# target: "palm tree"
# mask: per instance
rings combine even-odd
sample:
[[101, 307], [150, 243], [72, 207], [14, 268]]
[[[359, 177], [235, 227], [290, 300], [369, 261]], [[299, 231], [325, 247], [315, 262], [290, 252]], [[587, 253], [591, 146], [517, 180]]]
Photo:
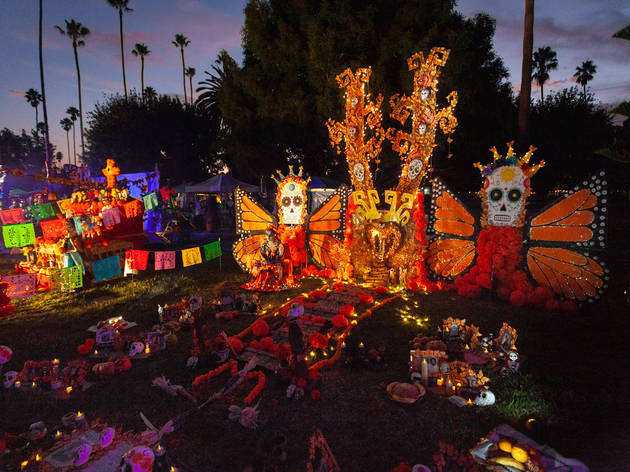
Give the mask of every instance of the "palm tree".
[[77, 48], [85, 45], [85, 41], [81, 39], [89, 35], [90, 31], [89, 29], [73, 19], [69, 20], [71, 21], [65, 20], [66, 28], [64, 29], [57, 25], [54, 27], [63, 35], [67, 35], [71, 40], [74, 53], [75, 63], [77, 71], [78, 94], [79, 102], [79, 114], [81, 141], [82, 154], [82, 159], [85, 154], [83, 118], [82, 109], [81, 79]]
[[[72, 121], [73, 143], [73, 152], [74, 160], [75, 166], [77, 161], [76, 154], [76, 150], [75, 127], [75, 123], [79, 115], [79, 111], [76, 107], [72, 106], [66, 110], [66, 112], [69, 116], [70, 120]], [[70, 159], [69, 157], [69, 161], [70, 163]]]
[[45, 159], [45, 165], [46, 177], [49, 177], [50, 150], [49, 139], [49, 132], [46, 100], [44, 80], [43, 57], [43, 49], [42, 45], [43, 33], [42, 29], [43, 21], [43, 11], [42, 0], [39, 0], [39, 13], [38, 36], [39, 59], [40, 75], [40, 81], [44, 119]]
[[583, 95], [586, 96], [586, 87], [587, 83], [593, 79], [597, 69], [596, 65], [590, 60], [582, 62], [581, 66], [577, 66], [575, 74], [572, 76], [576, 78], [577, 83], [583, 86]]
[[69, 117], [65, 117], [60, 120], [60, 124], [62, 128], [66, 133], [67, 141], [67, 143], [68, 159], [70, 163], [70, 153], [69, 136], [69, 132], [73, 127], [73, 122]]
[[532, 65], [534, 70], [532, 76], [532, 78], [536, 80], [541, 89], [541, 102], [544, 98], [543, 89], [544, 83], [550, 78], [549, 71], [557, 69], [558, 65], [557, 55], [555, 51], [552, 50], [550, 46], [539, 47], [533, 55], [533, 61]]
[[125, 99], [127, 99], [127, 90], [125, 68], [124, 54], [123, 33], [123, 12], [130, 12], [134, 10], [128, 7], [129, 0], [107, 0], [107, 3], [114, 8], [118, 9], [119, 15], [119, 24], [120, 38], [121, 58], [122, 64], [123, 80]]
[[219, 94], [224, 85], [226, 79], [238, 69], [238, 65], [226, 50], [221, 50], [212, 68], [212, 72], [204, 71], [208, 79], [200, 81], [197, 90], [198, 96], [196, 102], [197, 106], [203, 110], [211, 120], [216, 120], [219, 124], [221, 121], [221, 115], [218, 104]]
[[38, 106], [42, 101], [42, 97], [40, 93], [36, 89], [30, 88], [25, 93], [25, 98], [30, 105], [35, 108], [36, 122], [36, 128], [39, 121], [38, 118]]
[[534, 6], [535, 0], [525, 0], [525, 5], [523, 31], [522, 64], [522, 71], [518, 115], [519, 143], [521, 148], [525, 148], [528, 143], [528, 121], [531, 98], [532, 57], [533, 46]]
[[182, 65], [182, 71], [184, 94], [184, 103], [187, 103], [186, 84], [185, 78], [186, 76], [185, 72], [186, 70], [184, 52], [185, 47], [189, 46], [190, 41], [185, 35], [181, 34], [175, 34], [175, 40], [171, 42], [174, 46], [179, 48], [181, 53]]
[[149, 103], [157, 98], [157, 94], [154, 88], [149, 86], [147, 86], [143, 91], [143, 96]]
[[141, 91], [144, 99], [144, 60], [145, 56], [149, 55], [151, 52], [146, 44], [140, 43], [136, 43], [134, 48], [131, 52], [134, 56], [138, 57], [139, 56], [141, 60]]
[[185, 75], [189, 77], [190, 89], [189, 87], [190, 93], [190, 101], [191, 105], [194, 101], [193, 92], [192, 80], [194, 76], [196, 73], [196, 69], [193, 67], [187, 67], [185, 71]]

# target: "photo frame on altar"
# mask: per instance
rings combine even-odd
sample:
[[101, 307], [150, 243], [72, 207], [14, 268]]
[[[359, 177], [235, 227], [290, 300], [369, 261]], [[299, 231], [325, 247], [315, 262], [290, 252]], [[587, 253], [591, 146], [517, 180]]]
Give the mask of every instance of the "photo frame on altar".
[[517, 336], [515, 329], [504, 323], [498, 335], [497, 340], [498, 347], [504, 354], [515, 348], [515, 344]]

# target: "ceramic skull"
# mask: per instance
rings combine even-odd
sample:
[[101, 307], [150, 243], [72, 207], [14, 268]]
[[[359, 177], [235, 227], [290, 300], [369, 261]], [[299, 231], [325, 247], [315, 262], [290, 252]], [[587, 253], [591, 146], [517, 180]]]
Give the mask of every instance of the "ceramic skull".
[[421, 123], [418, 127], [418, 131], [420, 135], [424, 135], [426, 133], [427, 127], [426, 123]]
[[305, 213], [306, 195], [305, 186], [293, 180], [289, 180], [288, 182], [282, 184], [278, 189], [280, 196], [281, 207], [279, 212], [280, 216], [280, 223], [284, 225], [298, 225], [303, 223]]
[[484, 190], [487, 201], [487, 217], [488, 225], [497, 226], [522, 226], [522, 217], [525, 209], [524, 202], [529, 186], [529, 180], [518, 166], [502, 166], [493, 170], [487, 177], [485, 181]]
[[416, 179], [421, 173], [423, 168], [423, 162], [421, 159], [417, 158], [411, 161], [409, 165], [408, 172], [409, 179], [412, 180]]
[[430, 90], [427, 88], [425, 88], [421, 90], [420, 95], [422, 101], [424, 101], [428, 98], [430, 94]]
[[495, 404], [495, 395], [489, 390], [482, 390], [479, 394], [474, 401], [475, 405], [480, 406], [489, 406]]

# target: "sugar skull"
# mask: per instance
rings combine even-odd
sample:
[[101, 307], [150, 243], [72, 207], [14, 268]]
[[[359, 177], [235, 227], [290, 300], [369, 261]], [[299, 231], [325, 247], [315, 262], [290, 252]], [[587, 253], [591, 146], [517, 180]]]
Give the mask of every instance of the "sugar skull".
[[496, 400], [494, 393], [489, 390], [482, 390], [479, 394], [474, 400], [474, 404], [478, 406], [489, 406], [494, 404]]
[[486, 178], [484, 186], [484, 190], [487, 207], [487, 221], [488, 225], [497, 226], [514, 226], [518, 227], [522, 226], [525, 208], [524, 203], [525, 199], [529, 193], [529, 179], [518, 166], [509, 165], [507, 166], [500, 166], [493, 170]]
[[408, 172], [408, 176], [411, 181], [412, 180], [416, 179], [419, 175], [421, 175], [423, 168], [423, 163], [422, 159], [417, 158], [412, 160], [409, 164]]
[[17, 378], [18, 373], [15, 371], [8, 371], [4, 374], [3, 379], [3, 384], [5, 388], [9, 388], [13, 386], [14, 385]]
[[430, 94], [430, 89], [426, 88], [425, 88], [421, 90], [420, 95], [422, 101], [426, 101]]
[[363, 182], [365, 177], [365, 169], [362, 163], [356, 163], [353, 167], [353, 173], [355, 177], [358, 182]]
[[292, 178], [278, 187], [278, 192], [280, 196], [280, 205], [279, 210], [280, 224], [287, 225], [298, 225], [304, 223], [306, 196], [306, 185], [301, 178], [298, 180]]

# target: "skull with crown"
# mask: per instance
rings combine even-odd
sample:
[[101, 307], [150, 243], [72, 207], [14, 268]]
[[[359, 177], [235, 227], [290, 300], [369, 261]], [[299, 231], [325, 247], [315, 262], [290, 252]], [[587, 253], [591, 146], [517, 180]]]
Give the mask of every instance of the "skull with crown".
[[293, 170], [293, 166], [289, 166], [289, 173], [285, 177], [279, 170], [277, 178], [272, 176], [278, 187], [277, 198], [278, 218], [280, 225], [299, 225], [303, 224], [306, 216], [306, 206], [307, 200], [306, 189], [310, 178], [304, 179], [302, 175], [304, 169], [300, 166], [297, 175]]

